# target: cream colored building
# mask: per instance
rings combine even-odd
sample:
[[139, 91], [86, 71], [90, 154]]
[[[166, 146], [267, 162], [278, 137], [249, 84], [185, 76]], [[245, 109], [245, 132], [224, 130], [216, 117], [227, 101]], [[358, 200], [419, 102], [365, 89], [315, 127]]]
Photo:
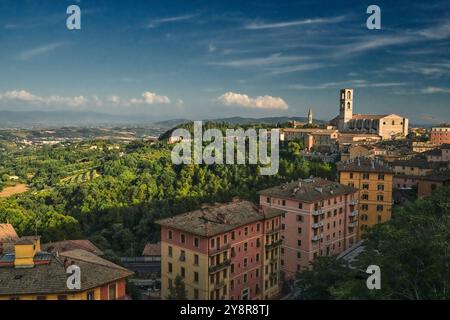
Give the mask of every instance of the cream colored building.
[[340, 132], [367, 133], [379, 135], [384, 140], [405, 137], [408, 133], [408, 119], [395, 114], [373, 115], [353, 114], [353, 89], [349, 88], [340, 90], [340, 114], [330, 122], [337, 127]]

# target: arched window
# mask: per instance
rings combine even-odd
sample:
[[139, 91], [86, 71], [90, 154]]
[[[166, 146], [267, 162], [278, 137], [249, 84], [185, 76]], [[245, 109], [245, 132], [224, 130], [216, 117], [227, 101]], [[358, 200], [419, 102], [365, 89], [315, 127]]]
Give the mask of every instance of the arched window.
[[395, 121], [393, 119], [392, 121], [392, 125], [395, 125]]
[[351, 93], [349, 90], [347, 93], [347, 99], [351, 99]]
[[351, 105], [349, 101], [347, 104], [347, 108], [350, 109], [351, 107]]

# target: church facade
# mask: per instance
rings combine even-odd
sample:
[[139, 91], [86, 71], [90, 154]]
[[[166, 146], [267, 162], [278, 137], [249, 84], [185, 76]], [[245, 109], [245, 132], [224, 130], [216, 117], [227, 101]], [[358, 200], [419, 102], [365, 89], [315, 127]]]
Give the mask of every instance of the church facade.
[[353, 89], [349, 88], [340, 90], [340, 111], [338, 116], [330, 121], [340, 132], [361, 133], [378, 134], [383, 140], [387, 140], [395, 138], [405, 137], [408, 133], [408, 119], [395, 114], [373, 115], [353, 114]]

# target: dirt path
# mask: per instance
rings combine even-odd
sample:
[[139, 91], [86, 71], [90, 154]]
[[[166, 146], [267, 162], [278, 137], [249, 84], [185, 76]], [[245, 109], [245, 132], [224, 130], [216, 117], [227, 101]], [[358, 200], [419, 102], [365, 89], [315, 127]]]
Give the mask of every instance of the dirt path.
[[8, 187], [4, 188], [3, 191], [0, 192], [0, 198], [4, 198], [9, 197], [13, 195], [23, 193], [27, 191], [29, 189], [27, 185], [23, 184], [17, 184], [16, 186]]

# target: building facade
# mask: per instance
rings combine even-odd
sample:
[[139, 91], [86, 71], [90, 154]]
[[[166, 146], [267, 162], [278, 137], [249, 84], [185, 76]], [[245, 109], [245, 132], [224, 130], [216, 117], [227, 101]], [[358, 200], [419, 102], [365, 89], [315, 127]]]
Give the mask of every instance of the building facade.
[[430, 142], [433, 144], [437, 145], [446, 144], [450, 144], [450, 125], [446, 124], [438, 127], [433, 127], [430, 132]]
[[221, 300], [225, 299], [238, 300], [271, 299], [279, 294], [280, 280], [281, 211], [268, 209], [264, 210], [247, 201], [236, 199], [229, 203], [205, 206], [198, 210], [156, 222], [161, 226], [161, 291], [162, 299], [168, 298], [171, 289], [174, 285], [176, 277], [180, 276], [184, 281], [187, 293], [187, 298], [191, 300]]
[[314, 259], [319, 256], [325, 256], [336, 255], [355, 244], [356, 240], [357, 219], [358, 213], [357, 205], [358, 191], [352, 187], [321, 179], [307, 179], [293, 182], [259, 192], [260, 198], [260, 205], [264, 208], [270, 208], [283, 211], [282, 220], [282, 232], [283, 242], [281, 256], [281, 266], [286, 279], [293, 279], [296, 273], [309, 266]]
[[340, 89], [340, 94], [339, 115], [330, 122], [338, 127], [339, 132], [355, 132], [376, 134], [385, 140], [387, 140], [399, 137], [406, 137], [408, 134], [408, 128], [409, 124], [408, 119], [394, 114], [376, 115], [372, 115], [354, 114], [353, 111], [354, 90], [350, 88]]
[[359, 216], [358, 239], [360, 239], [364, 232], [373, 225], [387, 221], [391, 219], [392, 203], [393, 199], [393, 182], [394, 172], [389, 166], [377, 159], [359, 158], [339, 163], [337, 166], [339, 177], [339, 182], [346, 185], [359, 189]]
[[[0, 257], [0, 300], [111, 300], [126, 299], [126, 281], [133, 273], [88, 251], [78, 249], [55, 254], [41, 250], [40, 237], [21, 237], [14, 245], [14, 253], [7, 253]], [[68, 275], [66, 271], [71, 264], [76, 264], [80, 268], [81, 276], [81, 289], [70, 289], [67, 285]]]

